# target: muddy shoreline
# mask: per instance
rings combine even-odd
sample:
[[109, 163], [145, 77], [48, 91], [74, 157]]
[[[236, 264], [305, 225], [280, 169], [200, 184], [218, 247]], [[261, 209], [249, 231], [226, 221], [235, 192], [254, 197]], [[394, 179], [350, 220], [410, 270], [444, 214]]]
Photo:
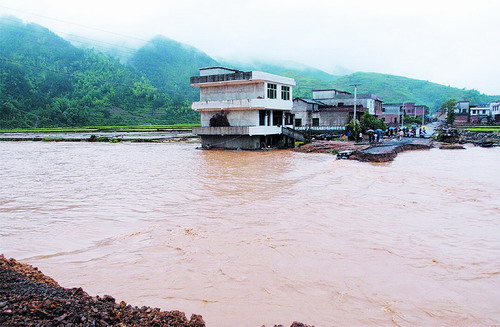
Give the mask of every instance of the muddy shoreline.
[[[123, 301], [118, 302], [111, 295], [97, 296], [90, 296], [81, 288], [62, 288], [54, 279], [45, 275], [35, 267], [19, 262], [14, 259], [6, 259], [4, 255], [0, 255], [0, 325], [6, 326], [142, 326], [181, 327], [206, 327], [205, 323], [201, 315], [192, 314], [189, 320], [183, 311], [162, 311], [158, 308], [146, 306], [139, 307], [130, 305]], [[295, 321], [290, 327], [314, 327]], [[282, 325], [273, 325], [277, 327], [285, 327]]]

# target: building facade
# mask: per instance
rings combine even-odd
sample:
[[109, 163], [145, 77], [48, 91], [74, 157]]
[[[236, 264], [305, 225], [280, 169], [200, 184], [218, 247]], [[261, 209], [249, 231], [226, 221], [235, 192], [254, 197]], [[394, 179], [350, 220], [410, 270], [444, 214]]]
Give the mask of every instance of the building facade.
[[[354, 108], [354, 97], [351, 93], [337, 90], [335, 89], [329, 89], [325, 90], [312, 90], [312, 98], [325, 104], [325, 105], [339, 107], [346, 107], [350, 106]], [[380, 111], [382, 107], [382, 101], [377, 95], [373, 94], [357, 94], [356, 102], [357, 106], [361, 105], [362, 108], [366, 108], [369, 113], [375, 115], [376, 111]]]
[[475, 105], [470, 105], [470, 101], [458, 101], [456, 106], [454, 110], [455, 114], [455, 124], [479, 123], [500, 122], [500, 102], [493, 102], [485, 104]]
[[293, 144], [293, 140], [284, 134], [284, 127], [293, 127], [293, 118], [291, 114], [294, 79], [258, 71], [245, 72], [224, 67], [209, 67], [200, 69], [200, 75], [191, 77], [191, 85], [200, 88], [200, 101], [192, 103], [192, 109], [200, 112], [201, 126], [193, 128], [194, 133], [201, 136], [202, 148], [248, 149], [259, 149], [263, 147], [285, 147]]
[[[345, 125], [354, 118], [354, 106], [340, 106], [328, 105], [318, 100], [303, 98], [295, 98], [293, 101], [293, 107], [292, 112], [294, 116], [294, 129], [303, 130], [334, 131], [336, 130], [341, 131], [345, 129]], [[368, 110], [358, 103], [356, 115], [359, 121], [363, 113]]]
[[[299, 130], [303, 129], [317, 131], [321, 132], [326, 131], [343, 131], [345, 127], [354, 117], [354, 97], [351, 93], [334, 89], [326, 89], [322, 90], [312, 90], [312, 99], [304, 98], [297, 98], [293, 100], [293, 107], [292, 112], [294, 116], [295, 128]], [[370, 94], [360, 94], [356, 101], [356, 116], [359, 121], [364, 112], [374, 113], [377, 109], [381, 107], [382, 102], [376, 95]]]
[[425, 122], [425, 117], [428, 111], [428, 107], [424, 105], [417, 105], [411, 102], [406, 102], [404, 103], [384, 103], [381, 110], [376, 112], [376, 116], [387, 124], [392, 125], [396, 125], [401, 123], [401, 117], [404, 115], [412, 117], [424, 119]]

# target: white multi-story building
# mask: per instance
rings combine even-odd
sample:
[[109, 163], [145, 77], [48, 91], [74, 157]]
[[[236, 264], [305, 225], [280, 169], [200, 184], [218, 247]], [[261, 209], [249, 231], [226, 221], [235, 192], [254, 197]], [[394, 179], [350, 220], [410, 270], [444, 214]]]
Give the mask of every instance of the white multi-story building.
[[263, 147], [283, 147], [293, 145], [293, 140], [284, 134], [286, 126], [293, 127], [293, 117], [290, 112], [292, 108], [292, 88], [295, 84], [294, 79], [258, 71], [245, 72], [223, 67], [208, 67], [200, 69], [200, 76], [191, 77], [191, 85], [200, 88], [200, 101], [192, 103], [192, 109], [200, 112], [201, 126], [193, 128], [193, 132], [201, 136], [203, 148], [250, 149], [259, 149]]

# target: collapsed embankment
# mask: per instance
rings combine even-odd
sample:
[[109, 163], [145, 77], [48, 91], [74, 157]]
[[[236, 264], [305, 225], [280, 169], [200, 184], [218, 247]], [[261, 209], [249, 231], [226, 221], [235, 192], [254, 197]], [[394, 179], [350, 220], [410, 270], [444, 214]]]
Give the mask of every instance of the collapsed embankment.
[[[192, 314], [189, 321], [183, 312], [177, 311], [163, 311], [159, 309], [144, 306], [140, 308], [132, 306], [122, 301], [117, 304], [113, 297], [108, 295], [94, 297], [89, 295], [80, 288], [67, 289], [62, 287], [53, 279], [45, 275], [36, 268], [19, 262], [14, 259], [7, 259], [0, 254], [0, 326], [144, 326], [171, 327], [205, 327], [205, 323], [201, 315]], [[295, 321], [290, 327], [313, 327]], [[283, 325], [274, 325], [278, 327]]]
[[394, 160], [398, 153], [405, 151], [429, 149], [434, 145], [432, 139], [404, 139], [400, 141], [394, 140], [390, 140], [380, 144], [376, 144], [358, 143], [346, 141], [316, 141], [305, 145], [295, 150], [300, 152], [315, 153], [329, 153], [336, 154], [340, 152], [347, 152], [348, 154], [342, 157], [347, 157], [350, 159], [366, 162], [386, 162]]
[[349, 159], [359, 160], [365, 162], [386, 162], [393, 161], [400, 152], [416, 150], [421, 150], [430, 149], [432, 146], [432, 140], [411, 140], [409, 141], [402, 141], [398, 143], [394, 144], [382, 145], [375, 146], [365, 149], [353, 152]]

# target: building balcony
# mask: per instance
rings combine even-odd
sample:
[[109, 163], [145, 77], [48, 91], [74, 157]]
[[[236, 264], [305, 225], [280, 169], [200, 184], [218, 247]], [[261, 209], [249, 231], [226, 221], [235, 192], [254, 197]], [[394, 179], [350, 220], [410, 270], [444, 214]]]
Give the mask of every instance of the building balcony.
[[193, 133], [199, 135], [251, 135], [249, 136], [258, 135], [273, 135], [282, 133], [282, 126], [228, 126], [226, 127], [193, 127]]
[[221, 100], [203, 101], [193, 102], [192, 107], [193, 110], [218, 110], [241, 109], [253, 109], [257, 110], [260, 109], [291, 110], [294, 102], [285, 100], [275, 99], [241, 99], [239, 100]]

